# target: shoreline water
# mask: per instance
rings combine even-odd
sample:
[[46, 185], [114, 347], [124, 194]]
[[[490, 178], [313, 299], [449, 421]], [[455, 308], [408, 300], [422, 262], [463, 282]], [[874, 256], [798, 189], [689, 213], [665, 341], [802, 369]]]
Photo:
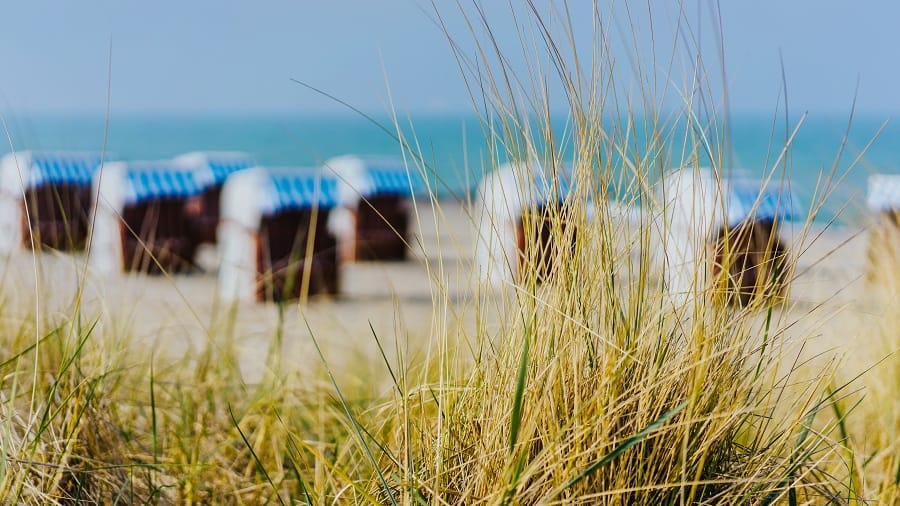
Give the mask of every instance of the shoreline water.
[[[345, 114], [324, 115], [270, 114], [146, 114], [111, 114], [107, 133], [107, 120], [102, 114], [51, 114], [11, 115], [4, 115], [14, 149], [98, 151], [106, 144], [107, 152], [126, 160], [168, 158], [188, 151], [205, 150], [246, 151], [265, 166], [319, 166], [328, 158], [341, 154], [402, 155], [391, 118], [383, 115], [375, 118], [388, 132], [362, 117]], [[783, 163], [776, 165], [782, 145], [796, 124], [761, 114], [733, 114], [730, 120], [730, 143], [726, 163], [751, 175], [774, 169], [777, 175], [784, 170], [794, 190], [806, 205], [815, 198], [817, 182], [835, 166], [835, 176], [842, 179], [818, 220], [827, 222], [849, 203], [849, 214], [840, 219], [854, 220], [861, 212], [867, 176], [875, 172], [900, 173], [900, 157], [892, 147], [900, 143], [900, 126], [889, 123], [865, 154], [857, 160], [859, 153], [879, 130], [886, 118], [876, 114], [855, 117], [842, 158], [835, 164], [835, 158], [847, 128], [847, 118], [832, 114], [806, 117]], [[435, 186], [439, 198], [456, 198], [462, 200], [471, 195], [484, 171], [503, 160], [491, 162], [482, 126], [472, 114], [430, 114], [398, 119], [402, 133], [414, 149], [421, 149], [421, 155], [441, 180]], [[562, 132], [566, 118], [560, 117], [553, 121]]]

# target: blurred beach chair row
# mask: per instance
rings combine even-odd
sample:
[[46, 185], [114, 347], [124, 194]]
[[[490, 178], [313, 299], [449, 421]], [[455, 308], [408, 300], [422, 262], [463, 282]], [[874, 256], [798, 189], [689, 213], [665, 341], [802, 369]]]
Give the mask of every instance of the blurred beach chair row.
[[[569, 166], [545, 167], [537, 163], [505, 164], [483, 178], [477, 193], [478, 210], [476, 248], [476, 267], [480, 281], [497, 287], [532, 280], [542, 283], [553, 271], [553, 263], [563, 257], [573, 257], [579, 254], [575, 245], [579, 226], [603, 225], [609, 229], [607, 243], [625, 242], [616, 254], [627, 259], [629, 249], [646, 249], [668, 292], [678, 303], [684, 303], [697, 293], [709, 293], [710, 286], [718, 286], [723, 302], [734, 305], [748, 305], [755, 296], [777, 297], [785, 288], [789, 271], [789, 255], [782, 235], [792, 221], [805, 216], [794, 193], [778, 182], [733, 175], [725, 177], [709, 169], [684, 169], [671, 171], [655, 185], [651, 195], [642, 206], [615, 201], [616, 191], [598, 187], [589, 171], [573, 172]], [[640, 233], [628, 242], [628, 230], [649, 230], [649, 241], [640, 238]], [[601, 246], [591, 255], [611, 255]], [[572, 214], [571, 210], [579, 207], [582, 211]]]
[[[102, 165], [99, 154], [22, 152], [5, 156], [0, 163], [0, 253], [42, 246], [62, 250], [83, 250], [90, 236], [90, 264], [95, 271], [108, 275], [128, 271], [156, 274], [195, 271], [197, 248], [206, 243], [218, 243], [219, 296], [226, 300], [286, 300], [314, 294], [335, 294], [339, 291], [340, 265], [353, 261], [405, 260], [409, 249], [412, 201], [427, 190], [421, 175], [398, 159], [349, 156], [333, 158], [318, 168], [267, 168], [258, 165], [248, 154], [227, 152], [195, 152], [156, 162], [107, 161]], [[714, 285], [727, 303], [745, 306], [758, 296], [779, 297], [787, 285], [791, 255], [784, 235], [792, 235], [791, 222], [806, 217], [787, 182], [721, 174], [709, 169], [681, 169], [668, 172], [640, 206], [614, 201], [608, 188], [598, 188], [597, 175], [565, 165], [547, 167], [537, 163], [508, 163], [485, 175], [476, 194], [475, 266], [478, 280], [494, 287], [515, 284], [531, 278], [540, 284], [553, 276], [560, 257], [575, 255], [579, 228], [599, 222], [612, 230], [611, 236], [622, 238], [628, 229], [649, 229], [649, 252], [668, 293], [681, 303]], [[874, 175], [870, 180], [868, 206], [883, 217], [872, 238], [872, 244], [893, 244], [892, 236], [900, 236], [900, 176]], [[573, 219], [573, 209], [581, 209], [583, 219]]]
[[196, 253], [201, 244], [217, 244], [219, 261], [219, 296], [226, 300], [283, 300], [299, 298], [303, 294], [337, 294], [341, 263], [369, 260], [405, 260], [411, 233], [411, 202], [425, 191], [424, 180], [399, 159], [350, 156], [337, 157], [316, 168], [269, 168], [260, 166], [248, 154], [233, 152], [195, 152], [160, 161], [104, 161], [99, 154], [16, 152], [0, 159], [0, 252], [8, 254], [23, 249], [47, 247], [64, 251], [82, 251], [90, 240], [89, 262], [94, 271], [108, 275], [131, 271], [152, 274], [174, 274], [196, 270]]

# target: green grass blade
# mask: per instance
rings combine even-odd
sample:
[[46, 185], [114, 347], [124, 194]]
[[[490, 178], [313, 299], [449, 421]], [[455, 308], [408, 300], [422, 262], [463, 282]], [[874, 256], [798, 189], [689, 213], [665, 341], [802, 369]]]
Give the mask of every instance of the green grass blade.
[[372, 324], [371, 320], [369, 320], [369, 326], [378, 348], [380, 354], [399, 394], [403, 396], [401, 385], [388, 359], [381, 342]]
[[4, 368], [19, 359], [26, 354], [33, 350], [41, 344], [46, 340], [55, 334], [58, 330], [60, 329], [56, 328], [47, 333], [39, 339], [23, 349], [8, 359], [0, 363], [0, 369]]
[[517, 441], [521, 425], [523, 401], [527, 380], [527, 371], [531, 336], [530, 327], [527, 327], [524, 338], [523, 346], [518, 369], [516, 387], [512, 408], [509, 439], [509, 452], [512, 456]]
[[687, 404], [687, 400], [684, 400], [640, 431], [634, 435], [628, 438], [613, 450], [601, 458], [590, 465], [582, 472], [568, 481], [558, 490], [551, 497], [573, 486], [616, 459], [629, 449], [643, 440], [649, 435], [658, 429], [683, 409]]
[[[306, 504], [310, 505], [314, 504], [309, 493], [305, 482], [302, 477], [300, 473], [293, 455], [288, 455], [287, 463], [290, 469], [293, 473], [297, 482], [306, 501]], [[290, 445], [296, 447], [291, 441]]]
[[365, 439], [361, 426], [352, 412], [335, 380], [331, 370], [328, 366], [325, 358], [310, 326], [308, 321], [304, 317], [304, 322], [310, 334], [311, 338], [321, 362], [325, 368], [327, 376], [335, 391], [345, 413], [348, 417], [367, 457], [373, 467], [386, 494], [393, 506], [398, 506], [397, 502]]
[[280, 504], [285, 505], [285, 504], [279, 493], [277, 488], [273, 482], [249, 441], [241, 430], [232, 410], [230, 403], [228, 409], [233, 425], [238, 432], [252, 456], [256, 464], [258, 469], [263, 475], [272, 488], [272, 489]]
[[[289, 432], [287, 439], [287, 443], [291, 451], [288, 455], [288, 463], [298, 482], [302, 493], [306, 500], [308, 505], [312, 505], [314, 504], [310, 495], [308, 487], [299, 471], [294, 455], [300, 456], [301, 452], [294, 441], [294, 436]], [[275, 416], [281, 424], [287, 428], [287, 425], [278, 411], [275, 411]]]
[[[151, 416], [152, 438], [152, 447], [154, 467], [158, 466], [158, 457], [159, 453], [158, 434], [157, 416], [155, 394], [155, 379], [153, 361], [151, 357], [150, 370], [150, 400]], [[150, 473], [150, 488], [154, 489], [153, 480], [153, 473]]]

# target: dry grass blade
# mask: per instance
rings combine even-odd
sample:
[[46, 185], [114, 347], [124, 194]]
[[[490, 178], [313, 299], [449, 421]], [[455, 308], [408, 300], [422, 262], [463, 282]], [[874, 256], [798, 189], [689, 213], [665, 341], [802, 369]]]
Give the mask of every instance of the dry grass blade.
[[234, 427], [238, 432], [247, 449], [249, 450], [259, 472], [262, 473], [268, 483], [272, 487], [272, 492], [275, 496], [280, 504], [284, 505], [285, 504], [276, 486], [269, 475], [256, 453], [243, 431], [241, 430], [238, 422], [234, 415], [232, 408], [229, 405], [228, 410], [231, 421]]
[[364, 451], [366, 456], [373, 466], [385, 493], [392, 505], [398, 506], [392, 490], [385, 479], [384, 475], [372, 453], [362, 429], [357, 419], [352, 412], [343, 395], [331, 371], [311, 328], [309, 327], [309, 323], [304, 318], [304, 323], [306, 324], [309, 331], [318, 356], [325, 367], [328, 378], [336, 394], [347, 417], [351, 423], [357, 438]]
[[566, 489], [570, 488], [595, 472], [601, 467], [608, 464], [651, 434], [680, 412], [687, 405], [687, 401], [683, 401], [671, 410], [665, 413], [658, 419], [652, 422], [639, 432], [624, 441], [612, 451], [590, 465], [582, 472], [564, 484], [561, 489], [550, 495], [549, 499], [551, 499]]

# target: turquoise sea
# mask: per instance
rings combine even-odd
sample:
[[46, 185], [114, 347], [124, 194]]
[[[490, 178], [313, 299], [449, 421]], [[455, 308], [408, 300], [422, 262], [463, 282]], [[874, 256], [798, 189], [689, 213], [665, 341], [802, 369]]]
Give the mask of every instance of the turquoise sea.
[[[216, 114], [198, 115], [127, 114], [110, 116], [106, 139], [107, 151], [122, 159], [159, 159], [194, 150], [234, 150], [250, 152], [261, 164], [276, 166], [316, 166], [331, 156], [350, 153], [373, 155], [399, 155], [398, 143], [392, 136], [365, 118], [345, 115], [321, 116], [299, 116], [268, 114]], [[447, 198], [463, 198], [477, 183], [488, 155], [482, 127], [475, 116], [451, 115], [423, 115], [399, 120], [407, 140], [423, 153], [440, 181], [437, 187], [441, 196]], [[851, 170], [851, 165], [888, 117], [869, 115], [855, 117], [850, 128], [844, 154], [837, 162], [837, 173], [846, 177], [830, 198], [825, 213], [818, 219], [826, 221], [837, 213], [839, 221], [856, 222], [863, 210], [866, 177], [873, 172], [900, 173], [900, 125], [889, 123]], [[103, 146], [107, 120], [101, 115], [8, 115], [4, 117], [14, 149], [53, 150], [98, 150]], [[797, 194], [808, 204], [821, 173], [831, 171], [848, 126], [848, 118], [835, 115], [818, 116], [809, 115], [800, 127], [789, 155], [788, 175]], [[784, 118], [761, 115], [734, 115], [730, 121], [731, 166], [753, 174], [771, 166], [786, 136]], [[396, 135], [391, 118], [382, 117], [375, 120]], [[790, 130], [797, 124], [799, 117], [791, 120]], [[566, 120], [557, 121], [561, 132]]]

